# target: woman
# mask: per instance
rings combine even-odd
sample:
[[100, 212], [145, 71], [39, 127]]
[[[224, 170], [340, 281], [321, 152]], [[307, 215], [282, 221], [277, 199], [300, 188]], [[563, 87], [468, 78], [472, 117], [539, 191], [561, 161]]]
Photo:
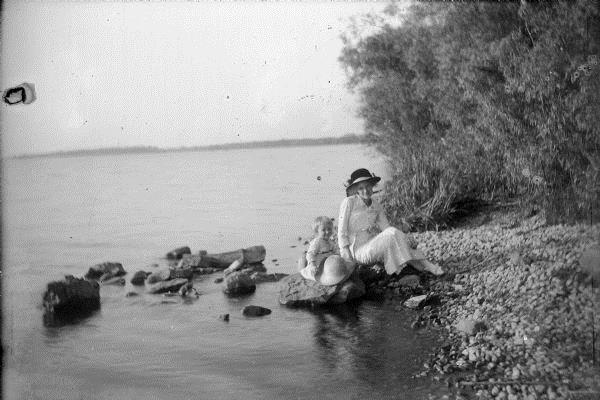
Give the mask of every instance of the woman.
[[391, 226], [386, 218], [383, 208], [379, 202], [372, 198], [373, 188], [381, 179], [372, 174], [366, 169], [358, 169], [352, 173], [347, 183], [347, 197], [341, 202], [338, 229], [338, 242], [341, 256], [350, 262], [355, 261], [361, 264], [383, 263], [388, 274], [401, 271], [407, 263], [419, 270], [429, 272], [437, 276], [442, 275], [444, 272], [440, 266], [426, 260], [423, 252], [416, 248], [416, 243], [412, 237]]

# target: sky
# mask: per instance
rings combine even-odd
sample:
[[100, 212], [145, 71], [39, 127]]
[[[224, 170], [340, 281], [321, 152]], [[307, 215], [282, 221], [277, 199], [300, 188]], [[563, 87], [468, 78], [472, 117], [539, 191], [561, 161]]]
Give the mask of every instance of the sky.
[[340, 35], [349, 29], [350, 18], [372, 12], [381, 13], [388, 2], [317, 2], [103, 1], [29, 2], [7, 0], [3, 2], [1, 76], [2, 91], [23, 82], [34, 83], [37, 99], [30, 105], [1, 106], [2, 156], [93, 148], [140, 146], [175, 147], [264, 140], [328, 137], [363, 133], [363, 124], [357, 115], [358, 97], [346, 88], [346, 75], [338, 60], [343, 45]]

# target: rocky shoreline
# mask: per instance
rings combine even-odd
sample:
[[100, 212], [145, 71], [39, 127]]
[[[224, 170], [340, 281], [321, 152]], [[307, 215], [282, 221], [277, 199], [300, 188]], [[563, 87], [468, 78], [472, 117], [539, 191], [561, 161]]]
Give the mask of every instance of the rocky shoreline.
[[[411, 286], [400, 283], [403, 276], [380, 277], [367, 284], [367, 296], [382, 296], [403, 301], [411, 296], [427, 294], [430, 301], [415, 312], [414, 329], [438, 329], [443, 344], [432, 353], [419, 375], [445, 381], [449, 389], [442, 399], [500, 399], [511, 400], [600, 398], [600, 379], [598, 334], [600, 330], [598, 285], [600, 225], [546, 226], [543, 217], [537, 216], [524, 219], [513, 215], [478, 227], [414, 234], [427, 257], [445, 267], [448, 274], [439, 279], [421, 275], [421, 283]], [[417, 273], [411, 270], [400, 275]]]

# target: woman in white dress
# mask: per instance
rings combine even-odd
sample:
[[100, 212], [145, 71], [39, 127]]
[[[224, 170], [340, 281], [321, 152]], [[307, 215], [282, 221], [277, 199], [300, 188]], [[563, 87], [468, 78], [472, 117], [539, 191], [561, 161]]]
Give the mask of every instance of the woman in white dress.
[[443, 275], [444, 271], [440, 266], [426, 260], [422, 251], [416, 248], [417, 244], [411, 236], [406, 234], [394, 227], [390, 226], [382, 206], [376, 199], [372, 198], [373, 188], [381, 179], [372, 174], [366, 169], [358, 169], [352, 173], [347, 183], [347, 197], [341, 202], [338, 227], [338, 243], [340, 250], [340, 254], [345, 260], [362, 264], [369, 264], [382, 263], [388, 274], [399, 272], [408, 264], [419, 270], [429, 272], [437, 276]]

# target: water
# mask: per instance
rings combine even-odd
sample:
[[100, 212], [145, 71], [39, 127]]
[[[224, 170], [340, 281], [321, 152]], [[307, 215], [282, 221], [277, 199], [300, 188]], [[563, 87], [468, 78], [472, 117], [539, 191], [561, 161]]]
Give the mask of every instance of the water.
[[[130, 274], [140, 269], [151, 270], [150, 263], [167, 264], [161, 257], [176, 246], [189, 245], [194, 253], [202, 249], [215, 253], [263, 243], [267, 250], [266, 266], [270, 272], [292, 273], [303, 247], [297, 236], [308, 237], [311, 222], [318, 214], [335, 217], [344, 192], [342, 183], [354, 168], [365, 167], [384, 174], [383, 163], [360, 145], [60, 158], [6, 160], [3, 165], [3, 281], [4, 399], [80, 399], [236, 399], [421, 398], [432, 389], [428, 379], [411, 379], [411, 375], [418, 372], [434, 340], [433, 334], [409, 329], [410, 313], [395, 310], [393, 304], [365, 301], [357, 305], [317, 311], [285, 308], [277, 303], [278, 283], [261, 283], [254, 294], [243, 298], [227, 298], [213, 281], [218, 275], [198, 277], [194, 284], [202, 295], [196, 300], [145, 294], [143, 288], [101, 286], [101, 310], [75, 324], [49, 328], [43, 325], [41, 299], [47, 283], [69, 274], [82, 276], [93, 263], [118, 260]], [[243, 318], [240, 310], [249, 303], [273, 309], [272, 314], [261, 318]], [[131, 289], [140, 292], [139, 297], [124, 297]], [[217, 318], [224, 313], [232, 315], [228, 323]]]

